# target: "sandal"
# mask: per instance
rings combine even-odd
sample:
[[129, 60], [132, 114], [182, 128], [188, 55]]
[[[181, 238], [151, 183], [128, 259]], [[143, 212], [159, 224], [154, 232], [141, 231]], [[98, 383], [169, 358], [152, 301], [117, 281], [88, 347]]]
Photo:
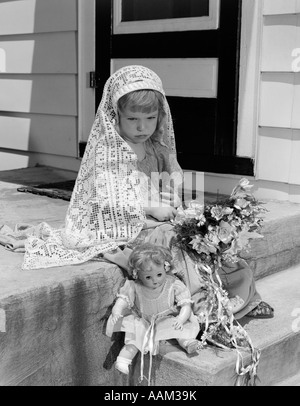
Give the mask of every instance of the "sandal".
[[274, 316], [274, 309], [268, 304], [266, 302], [262, 301], [263, 302], [260, 302], [258, 306], [255, 307], [255, 308], [245, 315], [245, 316], [255, 318], [273, 318]]

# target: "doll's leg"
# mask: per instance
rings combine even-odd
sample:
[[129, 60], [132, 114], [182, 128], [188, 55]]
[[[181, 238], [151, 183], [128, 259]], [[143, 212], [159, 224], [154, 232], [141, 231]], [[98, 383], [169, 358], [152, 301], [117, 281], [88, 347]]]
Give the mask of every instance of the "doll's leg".
[[177, 339], [178, 342], [181, 347], [189, 354], [191, 354], [197, 352], [200, 348], [200, 342], [196, 339]]
[[132, 360], [135, 356], [137, 354], [138, 350], [135, 346], [131, 344], [128, 344], [124, 346], [120, 352], [118, 357], [117, 358], [115, 366], [119, 371], [125, 374], [129, 374], [129, 365], [131, 364]]

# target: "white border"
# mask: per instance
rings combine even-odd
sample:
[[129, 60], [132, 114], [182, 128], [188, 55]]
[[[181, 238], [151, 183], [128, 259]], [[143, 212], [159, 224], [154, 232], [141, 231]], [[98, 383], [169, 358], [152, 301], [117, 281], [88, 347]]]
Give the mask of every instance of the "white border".
[[220, 0], [210, 0], [209, 7], [209, 17], [201, 17], [181, 18], [173, 19], [151, 20], [139, 21], [125, 22], [121, 22], [122, 0], [113, 0], [113, 33], [116, 34], [142, 33], [159, 32], [185, 31], [194, 30], [210, 30], [219, 28]]

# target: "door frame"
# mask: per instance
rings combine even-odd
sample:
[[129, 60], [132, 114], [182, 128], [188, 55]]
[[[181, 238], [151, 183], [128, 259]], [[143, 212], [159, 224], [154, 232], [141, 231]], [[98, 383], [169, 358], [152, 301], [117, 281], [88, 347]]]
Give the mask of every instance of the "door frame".
[[95, 104], [95, 90], [89, 86], [89, 72], [95, 71], [95, 61], [96, 57], [95, 48], [95, 28], [96, 24], [91, 24], [91, 21], [95, 21], [95, 0], [78, 0], [78, 26], [77, 30], [78, 36], [78, 55], [77, 59], [78, 67], [78, 119], [77, 132], [78, 157], [82, 156], [80, 150], [80, 146], [82, 143], [86, 143], [94, 120], [95, 114], [94, 108]]

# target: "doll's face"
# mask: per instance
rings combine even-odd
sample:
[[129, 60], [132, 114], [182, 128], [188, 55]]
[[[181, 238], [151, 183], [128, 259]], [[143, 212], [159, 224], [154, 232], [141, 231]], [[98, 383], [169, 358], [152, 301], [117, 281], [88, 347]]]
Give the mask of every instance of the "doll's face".
[[142, 284], [150, 289], [156, 289], [162, 286], [164, 283], [166, 279], [166, 273], [164, 265], [165, 264], [159, 265], [149, 261], [145, 267], [143, 271], [139, 271], [138, 274], [138, 278], [142, 283]]
[[118, 130], [121, 137], [126, 141], [131, 142], [135, 144], [142, 143], [151, 137], [155, 131], [157, 127], [158, 119], [158, 109], [150, 113], [138, 112], [133, 112], [126, 108], [119, 112], [119, 119]]

